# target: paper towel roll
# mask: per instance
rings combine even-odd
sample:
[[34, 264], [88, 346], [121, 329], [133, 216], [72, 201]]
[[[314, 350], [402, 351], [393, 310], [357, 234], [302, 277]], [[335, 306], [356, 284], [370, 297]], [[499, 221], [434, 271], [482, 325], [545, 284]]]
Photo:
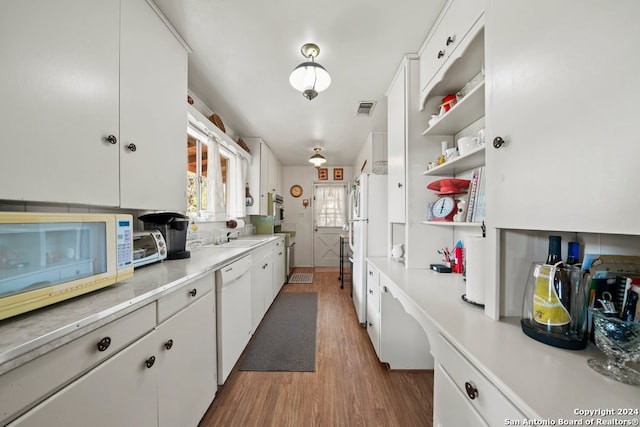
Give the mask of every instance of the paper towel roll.
[[472, 302], [480, 304], [484, 304], [485, 298], [485, 254], [486, 250], [485, 246], [486, 238], [468, 238], [464, 240], [466, 264], [466, 299]]

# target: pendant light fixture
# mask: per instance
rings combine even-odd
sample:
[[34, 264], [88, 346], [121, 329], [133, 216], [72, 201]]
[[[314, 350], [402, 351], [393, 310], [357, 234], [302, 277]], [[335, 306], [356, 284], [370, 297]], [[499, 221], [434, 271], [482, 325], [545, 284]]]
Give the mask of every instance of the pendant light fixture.
[[314, 147], [315, 154], [309, 158], [309, 162], [313, 164], [315, 168], [319, 168], [322, 164], [324, 164], [326, 161], [325, 157], [320, 154], [321, 148], [316, 147], [315, 149]]
[[310, 58], [310, 61], [303, 62], [293, 70], [289, 78], [290, 84], [297, 90], [302, 92], [303, 96], [309, 100], [313, 99], [322, 91], [328, 88], [331, 82], [331, 78], [326, 69], [322, 66], [314, 61], [319, 54], [320, 50], [316, 44], [310, 43], [302, 45], [301, 52], [305, 58]]

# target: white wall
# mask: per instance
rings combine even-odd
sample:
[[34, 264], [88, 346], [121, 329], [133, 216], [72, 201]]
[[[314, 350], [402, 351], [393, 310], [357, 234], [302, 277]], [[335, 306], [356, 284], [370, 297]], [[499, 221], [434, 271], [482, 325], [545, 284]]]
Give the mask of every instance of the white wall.
[[[313, 262], [313, 187], [313, 183], [343, 182], [348, 183], [352, 173], [352, 166], [325, 166], [329, 173], [329, 181], [319, 181], [317, 169], [310, 165], [308, 166], [283, 166], [283, 189], [285, 216], [285, 220], [281, 230], [296, 231], [295, 242], [295, 267], [313, 267]], [[297, 184], [303, 188], [303, 194], [298, 198], [292, 197], [288, 189]], [[343, 169], [343, 181], [333, 181], [333, 171], [335, 167]], [[302, 199], [310, 199], [310, 205], [305, 209], [302, 204]]]

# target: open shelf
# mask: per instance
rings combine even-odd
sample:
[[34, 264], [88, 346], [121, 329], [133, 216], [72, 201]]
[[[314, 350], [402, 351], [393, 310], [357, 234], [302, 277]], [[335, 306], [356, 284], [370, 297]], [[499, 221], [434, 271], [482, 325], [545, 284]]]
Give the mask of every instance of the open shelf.
[[421, 221], [421, 224], [433, 225], [442, 226], [446, 226], [467, 227], [482, 227], [482, 222], [466, 222], [444, 221]]
[[483, 81], [468, 94], [457, 103], [436, 122], [424, 131], [421, 135], [452, 135], [484, 116], [485, 112], [485, 82]]
[[423, 172], [423, 175], [428, 176], [453, 176], [462, 171], [466, 171], [485, 164], [485, 145], [482, 146], [472, 151], [465, 155], [446, 162], [430, 170]]

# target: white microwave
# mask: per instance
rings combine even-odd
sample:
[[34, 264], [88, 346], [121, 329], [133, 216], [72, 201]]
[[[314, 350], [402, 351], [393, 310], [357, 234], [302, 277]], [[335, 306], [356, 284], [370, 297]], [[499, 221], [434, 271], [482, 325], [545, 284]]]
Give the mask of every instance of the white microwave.
[[131, 215], [107, 214], [72, 214], [0, 212], [0, 320], [93, 291], [125, 280], [133, 276], [133, 220]]

